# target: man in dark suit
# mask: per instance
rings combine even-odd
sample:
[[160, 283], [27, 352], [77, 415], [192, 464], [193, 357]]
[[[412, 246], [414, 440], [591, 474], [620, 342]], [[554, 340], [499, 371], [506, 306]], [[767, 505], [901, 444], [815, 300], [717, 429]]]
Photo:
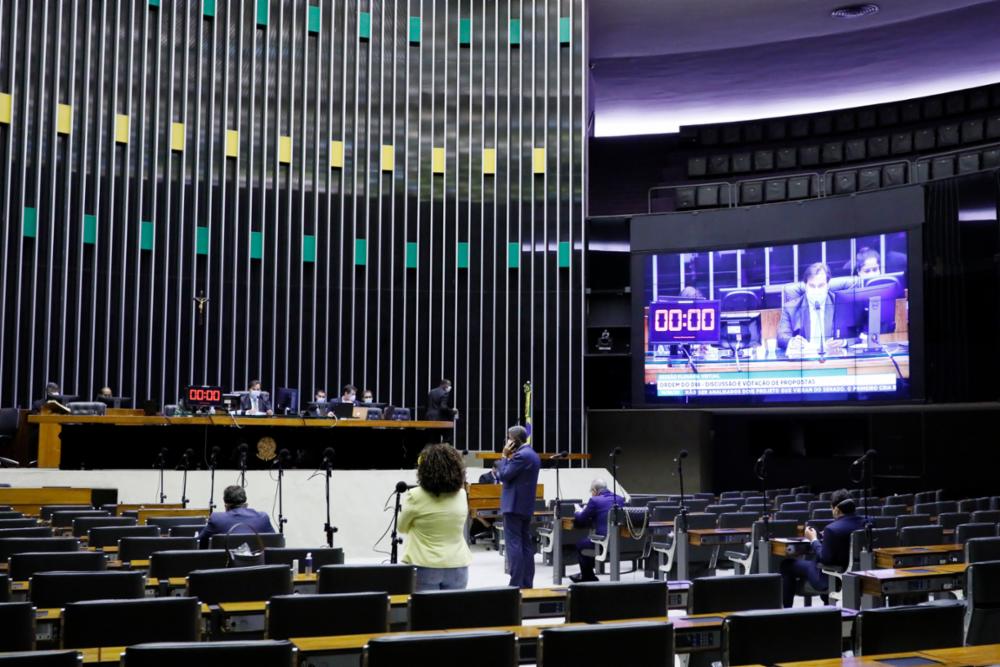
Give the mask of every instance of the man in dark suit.
[[[625, 502], [624, 498], [612, 493], [603, 479], [594, 479], [591, 485], [591, 497], [586, 505], [579, 511], [575, 513], [574, 524], [579, 528], [593, 527], [595, 534], [603, 536], [607, 534], [607, 518], [612, 507], [616, 505], [623, 506]], [[587, 536], [577, 542], [576, 546], [579, 557], [580, 573], [576, 575], [571, 575], [570, 579], [575, 582], [595, 581], [599, 580], [594, 573], [595, 560], [593, 553], [595, 546], [592, 540]]]
[[837, 336], [834, 327], [835, 307], [835, 296], [829, 287], [830, 271], [826, 264], [819, 262], [808, 266], [802, 276], [806, 291], [802, 296], [787, 302], [782, 308], [777, 335], [777, 345], [785, 350], [788, 357], [798, 358], [813, 352], [835, 353], [843, 349], [843, 341]]
[[780, 569], [783, 579], [783, 602], [785, 607], [792, 607], [796, 586], [799, 581], [807, 581], [815, 591], [826, 591], [828, 587], [827, 576], [822, 573], [822, 566], [833, 566], [846, 568], [850, 558], [850, 536], [853, 531], [864, 529], [865, 519], [855, 514], [856, 508], [855, 502], [845, 489], [835, 491], [831, 499], [834, 521], [823, 530], [822, 540], [817, 539], [817, 532], [812, 526], [806, 526], [804, 536], [811, 541], [812, 552], [816, 555], [816, 560], [786, 559], [781, 563]]
[[218, 534], [225, 534], [239, 524], [244, 524], [235, 529], [233, 533], [250, 533], [254, 530], [258, 533], [275, 533], [267, 514], [247, 507], [247, 499], [245, 490], [241, 486], [233, 485], [225, 488], [223, 497], [225, 512], [213, 512], [198, 537], [201, 548], [208, 548], [211, 536]]
[[501, 483], [499, 475], [500, 459], [494, 461], [491, 469], [479, 476], [478, 484], [497, 484]]
[[450, 380], [446, 379], [442, 379], [438, 386], [430, 391], [427, 400], [427, 408], [425, 414], [425, 418], [430, 421], [453, 421], [458, 415], [458, 411], [453, 409], [451, 405], [451, 394], [452, 386]]
[[530, 531], [530, 526], [534, 511], [536, 490], [540, 464], [540, 457], [527, 442], [528, 434], [524, 427], [516, 425], [508, 428], [507, 441], [500, 461], [499, 476], [503, 486], [501, 494], [501, 508], [510, 574], [510, 585], [522, 588], [533, 588], [534, 566], [534, 544]]
[[62, 397], [59, 385], [53, 382], [48, 382], [45, 387], [45, 394], [44, 398], [34, 401], [32, 408], [32, 412], [39, 412], [42, 406], [49, 401], [61, 401]]
[[269, 399], [261, 390], [261, 385], [260, 381], [255, 379], [250, 382], [248, 393], [241, 395], [241, 413], [245, 415], [264, 415], [271, 416], [273, 412], [270, 405]]

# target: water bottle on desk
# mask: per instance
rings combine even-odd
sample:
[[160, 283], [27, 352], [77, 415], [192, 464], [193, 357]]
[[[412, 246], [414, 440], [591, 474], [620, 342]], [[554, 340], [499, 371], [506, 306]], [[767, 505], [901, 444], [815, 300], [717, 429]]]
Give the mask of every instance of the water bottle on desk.
[[304, 561], [304, 574], [313, 574], [313, 560], [311, 552], [307, 552]]

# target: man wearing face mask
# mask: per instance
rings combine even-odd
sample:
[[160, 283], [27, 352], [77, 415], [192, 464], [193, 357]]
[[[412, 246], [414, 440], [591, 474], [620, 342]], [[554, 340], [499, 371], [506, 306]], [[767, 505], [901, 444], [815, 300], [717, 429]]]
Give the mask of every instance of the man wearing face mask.
[[779, 347], [785, 350], [788, 357], [797, 358], [814, 354], [833, 354], [842, 350], [844, 341], [839, 338], [834, 328], [835, 295], [829, 289], [830, 271], [827, 265], [818, 261], [806, 268], [803, 275], [805, 287], [804, 295], [788, 302], [783, 306], [778, 327], [777, 343]]
[[255, 379], [250, 382], [249, 387], [249, 391], [241, 396], [241, 412], [245, 415], [258, 416], [263, 415], [270, 416], [273, 414], [268, 397], [263, 394], [260, 381]]
[[438, 386], [430, 391], [427, 400], [427, 409], [425, 415], [425, 419], [431, 421], [452, 421], [458, 417], [458, 411], [452, 408], [451, 403], [451, 392], [452, 386], [450, 380], [446, 379], [442, 379]]

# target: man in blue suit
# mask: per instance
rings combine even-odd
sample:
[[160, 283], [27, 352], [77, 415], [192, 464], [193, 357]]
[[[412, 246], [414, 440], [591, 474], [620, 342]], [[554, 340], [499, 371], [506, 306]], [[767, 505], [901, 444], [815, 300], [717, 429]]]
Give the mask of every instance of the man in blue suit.
[[522, 588], [533, 588], [534, 567], [534, 544], [530, 531], [530, 525], [533, 516], [537, 483], [540, 466], [540, 458], [527, 441], [528, 435], [524, 427], [516, 425], [509, 428], [507, 442], [503, 450], [499, 468], [499, 478], [503, 486], [501, 493], [501, 507], [510, 575], [510, 585]]
[[806, 581], [817, 591], [824, 592], [828, 587], [828, 577], [822, 573], [822, 566], [833, 566], [846, 568], [850, 558], [850, 537], [852, 532], [863, 529], [865, 525], [865, 518], [855, 514], [855, 502], [844, 488], [835, 492], [831, 498], [834, 520], [823, 531], [822, 540], [817, 539], [816, 530], [810, 526], [805, 527], [804, 535], [810, 540], [815, 560], [787, 559], [781, 563], [780, 569], [783, 579], [783, 602], [785, 607], [792, 607], [796, 586], [799, 581]]
[[225, 508], [225, 512], [215, 512], [211, 514], [205, 527], [199, 535], [199, 542], [202, 548], [208, 548], [210, 539], [215, 534], [226, 534], [230, 529], [239, 524], [244, 524], [237, 528], [233, 533], [250, 533], [253, 529], [258, 533], [275, 533], [267, 514], [247, 507], [246, 493], [242, 486], [233, 485], [225, 488], [223, 497]]
[[[607, 487], [606, 482], [602, 479], [594, 479], [591, 485], [591, 497], [586, 505], [574, 515], [574, 522], [577, 527], [593, 527], [596, 534], [603, 536], [607, 534], [607, 518], [612, 507], [616, 505], [623, 506], [625, 501], [623, 497], [613, 494]], [[571, 575], [570, 579], [575, 582], [592, 581], [599, 580], [594, 573], [595, 560], [593, 554], [594, 544], [589, 537], [585, 537], [577, 542], [576, 546], [579, 557], [580, 573], [576, 575]]]

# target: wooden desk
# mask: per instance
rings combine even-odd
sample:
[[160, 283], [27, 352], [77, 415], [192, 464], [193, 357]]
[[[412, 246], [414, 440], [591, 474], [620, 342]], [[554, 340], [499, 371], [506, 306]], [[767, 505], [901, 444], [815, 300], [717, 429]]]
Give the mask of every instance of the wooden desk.
[[716, 528], [714, 529], [691, 529], [687, 531], [689, 538], [689, 542], [691, 546], [718, 546], [726, 544], [744, 544], [751, 533], [751, 528]]
[[848, 574], [857, 578], [860, 585], [860, 591], [863, 596], [869, 596], [875, 600], [877, 606], [884, 606], [885, 598], [897, 595], [913, 593], [926, 593], [957, 590], [961, 590], [964, 586], [965, 571], [968, 566], [964, 563], [913, 568], [881, 569], [860, 571]]
[[[494, 461], [502, 458], [502, 454], [498, 452], [485, 451], [475, 453], [476, 458], [486, 461]], [[566, 456], [564, 460], [576, 461], [585, 460], [590, 460], [592, 456], [588, 453], [571, 453]], [[548, 452], [539, 452], [538, 455], [541, 460], [546, 461], [553, 459], [556, 454]]]
[[[484, 484], [474, 483], [468, 485], [468, 503], [470, 516], [475, 516], [479, 511], [500, 510], [500, 500], [502, 489], [502, 484]], [[536, 499], [540, 500], [544, 499], [544, 485], [539, 483], [536, 487]]]
[[811, 552], [811, 541], [805, 538], [772, 538], [770, 541], [770, 553], [774, 556], [786, 558], [796, 558]]
[[[146, 525], [149, 517], [186, 517], [199, 518], [207, 520], [211, 513], [209, 509], [205, 508], [159, 509], [148, 508], [138, 510], [138, 525]], [[198, 523], [195, 520], [191, 523]]]
[[40, 507], [46, 505], [94, 505], [94, 490], [90, 488], [54, 487], [30, 488], [21, 488], [0, 488], [0, 505], [11, 506], [13, 510], [19, 511], [24, 514], [37, 516], [40, 512]]
[[119, 415], [111, 416], [38, 414], [28, 416], [28, 423], [38, 425], [38, 468], [59, 468], [62, 456], [61, 434], [64, 425], [95, 424], [113, 426], [147, 426], [194, 425], [229, 428], [235, 424], [241, 426], [266, 426], [270, 428], [378, 429], [412, 430], [441, 429], [453, 430], [454, 422], [430, 421], [364, 420], [287, 417], [237, 417], [228, 415], [194, 416], [139, 416]]
[[885, 548], [878, 548], [874, 549], [875, 559], [875, 567], [883, 569], [917, 567], [958, 563], [964, 561], [964, 545], [952, 544]]
[[895, 658], [910, 658], [919, 657], [939, 662], [941, 667], [975, 667], [1000, 664], [1000, 644], [978, 646], [970, 646], [942, 649], [926, 650], [914, 652], [825, 660], [779, 663], [779, 667], [886, 667], [884, 660]]
[[154, 510], [157, 509], [179, 509], [184, 508], [184, 505], [180, 503], [164, 503], [124, 504], [118, 503], [114, 513], [115, 516], [122, 516], [125, 511], [136, 511], [146, 509]]

